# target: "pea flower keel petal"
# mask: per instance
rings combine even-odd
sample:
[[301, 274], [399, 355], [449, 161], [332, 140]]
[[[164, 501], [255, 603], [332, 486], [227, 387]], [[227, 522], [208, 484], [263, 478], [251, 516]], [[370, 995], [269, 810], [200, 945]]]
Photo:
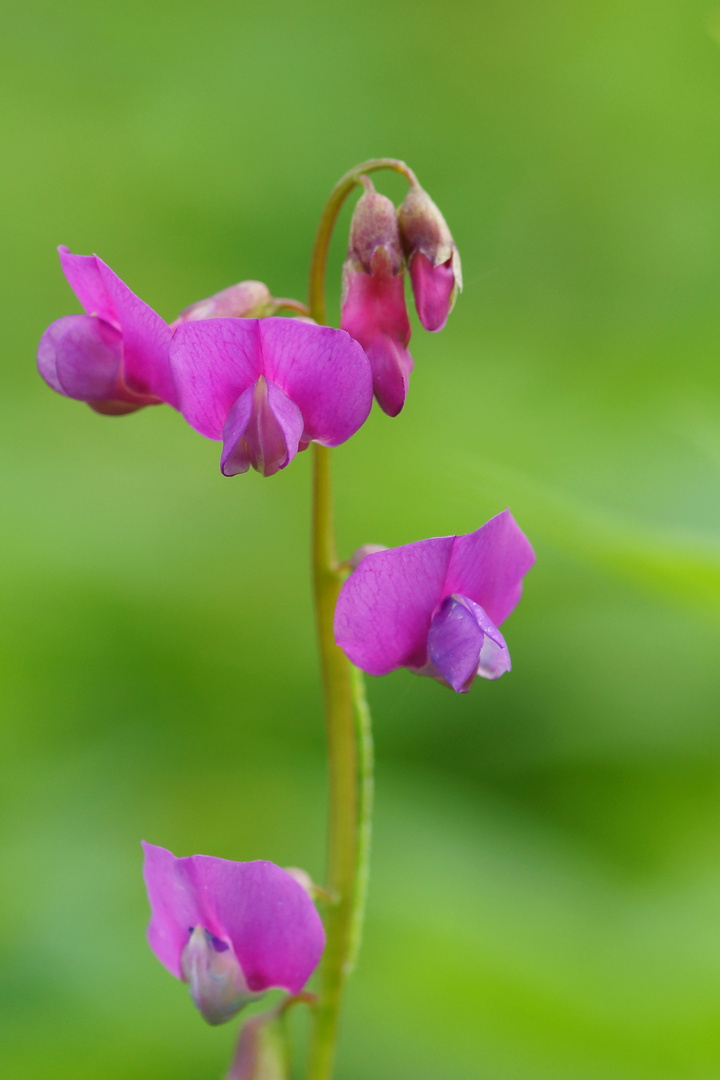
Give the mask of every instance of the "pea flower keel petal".
[[509, 654], [503, 636], [480, 606], [465, 596], [454, 594], [445, 598], [432, 620], [428, 635], [428, 655], [431, 669], [422, 673], [434, 675], [458, 692], [467, 692], [478, 674], [491, 679], [497, 678], [510, 669]]

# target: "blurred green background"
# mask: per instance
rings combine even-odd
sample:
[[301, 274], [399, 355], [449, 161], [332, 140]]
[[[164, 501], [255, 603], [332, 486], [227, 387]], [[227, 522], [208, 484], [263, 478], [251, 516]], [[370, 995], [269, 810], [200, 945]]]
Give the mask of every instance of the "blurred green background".
[[[377, 154], [405, 157], [446, 214], [462, 252], [467, 287], [444, 334], [414, 333], [415, 371], [406, 410], [395, 422], [378, 413], [335, 458], [341, 549], [472, 530], [508, 503], [539, 554], [521, 605], [505, 627], [515, 671], [461, 698], [405, 672], [369, 682], [379, 756], [376, 843], [365, 949], [347, 1001], [338, 1080], [713, 1080], [720, 1070], [720, 7], [688, 0], [367, 0], [365, 4], [159, 0], [5, 0], [1, 14], [0, 212], [2, 317], [0, 635], [1, 748], [0, 1073], [4, 1080], [203, 1080], [223, 1074], [235, 1028], [208, 1029], [146, 946], [139, 838], [174, 850], [303, 865], [322, 876], [325, 808], [323, 737], [307, 568], [309, 461], [305, 455], [276, 479], [219, 477], [217, 444], [204, 441], [167, 407], [110, 420], [50, 392], [33, 370], [37, 339], [51, 319], [79, 309], [59, 270], [54, 245], [99, 254], [164, 317], [243, 277], [263, 278], [278, 295], [304, 295], [309, 248], [322, 203], [339, 174]], [[335, 312], [348, 212], [335, 242], [330, 279]], [[399, 200], [404, 185], [391, 176], [379, 186]]]

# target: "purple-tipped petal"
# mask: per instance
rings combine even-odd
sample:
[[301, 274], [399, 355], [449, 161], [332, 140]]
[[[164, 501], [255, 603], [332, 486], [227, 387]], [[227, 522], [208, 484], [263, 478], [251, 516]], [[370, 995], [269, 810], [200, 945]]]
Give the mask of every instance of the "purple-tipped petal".
[[179, 325], [172, 338], [170, 349], [171, 363], [178, 391], [180, 411], [191, 426], [208, 438], [219, 439], [223, 438], [223, 429], [231, 409], [240, 396], [263, 374], [259, 335], [259, 320], [249, 319], [219, 318], [208, 321], [190, 322]]
[[88, 315], [96, 315], [119, 328], [117, 313], [103, 281], [96, 256], [84, 256], [71, 253], [66, 246], [60, 245], [58, 251], [62, 270], [68, 282]]
[[42, 335], [37, 354], [38, 368], [41, 375], [54, 390], [73, 399], [89, 402], [112, 398], [116, 393], [120, 377], [122, 358], [122, 336], [110, 323], [91, 315], [69, 315], [60, 318], [50, 325]]
[[153, 396], [174, 407], [178, 408], [178, 401], [170, 367], [169, 350], [172, 333], [169, 327], [155, 311], [135, 294], [97, 255], [96, 262], [102, 282], [116, 313], [117, 321], [123, 337], [123, 358], [124, 380], [128, 387], [134, 392]]
[[522, 579], [535, 562], [533, 549], [508, 509], [493, 518], [473, 533], [459, 536], [455, 539], [444, 590], [445, 594], [460, 593], [470, 598], [482, 607], [496, 626], [501, 624], [514, 609], [519, 601], [522, 590]]
[[401, 411], [407, 394], [409, 375], [414, 364], [407, 348], [411, 331], [406, 309], [402, 274], [368, 274], [362, 271], [345, 267], [345, 297], [342, 308], [341, 325], [365, 350], [372, 370], [374, 392], [380, 406], [388, 415], [395, 416]]
[[428, 657], [435, 670], [449, 686], [457, 692], [467, 692], [477, 674], [482, 674], [489, 678], [497, 678], [510, 668], [509, 656], [503, 636], [481, 607], [466, 597], [455, 594], [445, 598], [439, 609], [433, 617], [428, 634]]
[[224, 444], [221, 459], [221, 470], [224, 475], [230, 476], [245, 472], [251, 466], [267, 477], [286, 467], [296, 454], [303, 431], [303, 417], [298, 407], [272, 382], [268, 383], [264, 376], [260, 376], [254, 386], [246, 390], [231, 409], [223, 431]]
[[232, 948], [226, 943], [216, 938], [199, 923], [193, 929], [181, 955], [181, 967], [184, 980], [189, 983], [191, 996], [195, 1005], [208, 1023], [214, 1025], [221, 1024], [232, 1018], [238, 1011], [257, 996], [250, 991], [239, 963]]
[[268, 379], [276, 383], [301, 411], [305, 426], [305, 441], [312, 440], [326, 446], [336, 446], [350, 438], [366, 420], [372, 404], [372, 378], [369, 363], [360, 345], [342, 330], [314, 325], [293, 319], [271, 317], [258, 321], [263, 360], [263, 369]]
[[428, 632], [433, 614], [443, 595], [442, 590], [448, 568], [454, 537], [442, 537], [420, 541], [396, 548], [367, 555], [343, 585], [336, 607], [334, 626], [335, 640], [352, 662], [370, 674], [383, 675], [401, 666], [420, 668], [426, 663]]
[[227, 943], [233, 949], [250, 992], [260, 992], [275, 986], [297, 994], [304, 986], [318, 962], [324, 946], [324, 932], [322, 923], [309, 897], [296, 881], [275, 864], [262, 861], [243, 863], [200, 855], [178, 859], [165, 849], [144, 842], [145, 857], [144, 872], [152, 913], [147, 938], [158, 959], [178, 978], [182, 978], [181, 956], [195, 926], [200, 925], [221, 943]]
[[456, 284], [452, 257], [436, 266], [421, 252], [417, 252], [412, 258], [409, 269], [418, 317], [424, 328], [429, 331], [439, 331], [443, 329], [453, 305], [456, 291]]

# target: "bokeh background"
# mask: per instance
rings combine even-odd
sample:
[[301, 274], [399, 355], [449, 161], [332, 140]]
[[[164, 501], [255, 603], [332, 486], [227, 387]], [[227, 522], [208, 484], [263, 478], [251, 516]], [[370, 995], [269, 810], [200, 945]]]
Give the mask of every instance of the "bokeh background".
[[[236, 1027], [208, 1029], [146, 946], [139, 838], [174, 850], [302, 865], [322, 877], [325, 800], [322, 722], [307, 571], [309, 460], [272, 479], [219, 477], [217, 445], [203, 440], [167, 407], [109, 420], [52, 393], [34, 373], [35, 343], [50, 320], [79, 308], [58, 269], [55, 244], [98, 254], [164, 316], [245, 276], [265, 279], [277, 294], [303, 296], [314, 225], [331, 184], [353, 163], [378, 154], [405, 157], [445, 212], [463, 253], [467, 287], [444, 334], [414, 333], [412, 394], [397, 421], [377, 414], [335, 458], [341, 550], [470, 530], [509, 504], [539, 555], [520, 606], [506, 626], [515, 671], [461, 698], [405, 672], [369, 682], [378, 749], [378, 810], [367, 936], [347, 1003], [338, 1080], [714, 1080], [720, 1064], [720, 7], [688, 0], [386, 0], [253, 3], [185, 0], [5, 0], [0, 41], [0, 301], [2, 312], [0, 616], [1, 729], [0, 1072], [5, 1080], [204, 1080], [222, 1075]], [[335, 313], [348, 211], [333, 250], [330, 284]], [[392, 175], [378, 184], [399, 200], [404, 185]]]

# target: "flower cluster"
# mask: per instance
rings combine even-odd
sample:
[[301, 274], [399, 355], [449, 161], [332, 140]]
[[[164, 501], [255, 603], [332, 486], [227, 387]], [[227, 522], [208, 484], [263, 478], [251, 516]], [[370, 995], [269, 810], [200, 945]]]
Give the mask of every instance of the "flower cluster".
[[[220, 469], [228, 477], [254, 469], [268, 478], [282, 470], [311, 443], [333, 448], [351, 438], [366, 422], [374, 397], [385, 414], [397, 417], [405, 403], [413, 362], [408, 349], [411, 333], [403, 284], [408, 270], [419, 321], [428, 332], [443, 329], [462, 284], [459, 254], [442, 214], [404, 163], [392, 163], [410, 182], [409, 192], [399, 208], [377, 191], [361, 167], [339, 182], [340, 198], [326, 207], [330, 228], [317, 230], [326, 245], [341, 200], [356, 183], [364, 188], [352, 215], [348, 251], [343, 268], [340, 329], [317, 324], [323, 308], [274, 297], [263, 282], [245, 280], [186, 308], [169, 325], [96, 256], [81, 256], [59, 248], [62, 269], [85, 313], [59, 317], [43, 334], [38, 351], [39, 373], [54, 390], [106, 415], [123, 415], [161, 402], [173, 407], [199, 434], [222, 443]], [[401, 667], [432, 678], [460, 694], [468, 691], [478, 675], [493, 681], [511, 669], [509, 651], [499, 627], [520, 601], [523, 578], [534, 562], [534, 551], [507, 509], [470, 534], [429, 538], [391, 549], [365, 544], [347, 564], [334, 562], [332, 538], [318, 541], [327, 558], [318, 582], [333, 581], [334, 643], [331, 606], [317, 602], [325, 667], [349, 662], [379, 677]], [[188, 983], [193, 1001], [209, 1024], [221, 1024], [272, 987], [287, 992], [287, 1003], [245, 1024], [228, 1080], [253, 1080], [284, 1076], [281, 1016], [288, 1002], [308, 999], [301, 993], [324, 952], [325, 932], [312, 898], [322, 894], [302, 871], [284, 870], [270, 862], [236, 862], [200, 855], [180, 859], [164, 848], [144, 843], [146, 885], [152, 913], [147, 937], [154, 954], [174, 976]], [[324, 898], [349, 919], [361, 890], [358, 879]], [[347, 936], [329, 949], [341, 985], [349, 966]], [[322, 1030], [331, 1035], [340, 991], [328, 990]], [[361, 800], [349, 791], [350, 821]], [[331, 521], [327, 504], [315, 521]], [[327, 251], [316, 245], [322, 269]], [[377, 159], [371, 168], [388, 167], [387, 159]], [[343, 674], [332, 686], [351, 685]]]

